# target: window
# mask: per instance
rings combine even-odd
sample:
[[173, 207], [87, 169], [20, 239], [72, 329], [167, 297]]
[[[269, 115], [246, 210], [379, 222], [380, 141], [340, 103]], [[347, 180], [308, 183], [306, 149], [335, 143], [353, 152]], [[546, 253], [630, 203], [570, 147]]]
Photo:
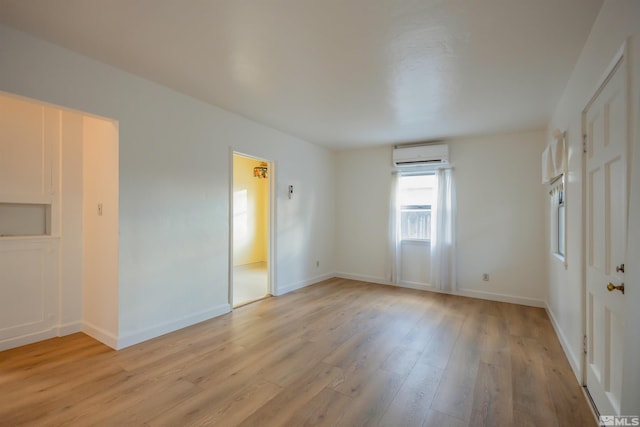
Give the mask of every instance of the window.
[[564, 193], [563, 189], [559, 191], [559, 201], [557, 207], [557, 211], [556, 215], [557, 219], [557, 253], [564, 257], [565, 253], [565, 212]]
[[435, 195], [435, 184], [436, 182], [434, 173], [418, 175], [400, 176], [398, 183], [398, 200], [400, 212], [400, 226], [401, 240], [406, 240], [423, 241], [428, 242], [431, 238], [431, 207], [433, 203]]
[[552, 227], [552, 251], [561, 258], [565, 258], [566, 248], [566, 220], [565, 195], [564, 184], [565, 180], [564, 175], [562, 175], [553, 182], [550, 193], [551, 197]]

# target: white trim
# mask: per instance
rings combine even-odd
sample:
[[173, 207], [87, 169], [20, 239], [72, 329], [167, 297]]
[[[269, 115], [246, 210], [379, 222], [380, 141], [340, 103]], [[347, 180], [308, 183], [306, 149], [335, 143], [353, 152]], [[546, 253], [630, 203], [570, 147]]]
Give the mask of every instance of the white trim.
[[545, 303], [545, 309], [553, 327], [557, 337], [574, 373], [579, 384], [583, 384], [580, 364], [580, 360], [575, 354], [572, 350], [570, 345], [560, 326], [549, 305]]
[[565, 269], [567, 268], [566, 260], [566, 256], [563, 255], [557, 252], [553, 252], [552, 255], [552, 256], [564, 265]]
[[233, 243], [234, 239], [234, 220], [233, 189], [234, 181], [233, 177], [234, 171], [234, 159], [235, 151], [233, 147], [229, 147], [229, 152], [228, 185], [228, 195], [229, 199], [228, 204], [228, 219], [229, 242], [228, 265], [228, 281], [227, 285], [228, 289], [228, 303], [231, 308], [234, 304], [233, 298], [234, 262], [234, 247]]
[[427, 247], [431, 245], [431, 240], [429, 239], [401, 239], [400, 242], [403, 245], [409, 245]]
[[[119, 350], [168, 333], [217, 317], [230, 312], [232, 307], [228, 304], [221, 304], [221, 305], [168, 322], [137, 331], [133, 331], [125, 333], [119, 336], [117, 340], [117, 344], [114, 348]], [[111, 345], [105, 342], [106, 345]]]
[[237, 150], [230, 146], [229, 149], [229, 172], [228, 176], [229, 206], [229, 244], [228, 267], [228, 302], [230, 307], [234, 307], [233, 294], [234, 248], [233, 244], [234, 214], [233, 200], [234, 170], [234, 156], [239, 156], [266, 163], [269, 171], [268, 205], [267, 256], [267, 292], [273, 295], [277, 295], [276, 284], [276, 247], [277, 225], [276, 218], [277, 208], [276, 203], [277, 199], [276, 194], [276, 161], [254, 156]]
[[539, 299], [502, 294], [466, 289], [462, 289], [451, 292], [443, 292], [430, 285], [421, 283], [404, 281], [400, 283], [391, 283], [390, 281], [370, 276], [340, 272], [336, 272], [335, 277], [372, 283], [421, 290], [430, 292], [445, 293], [449, 294], [501, 302], [511, 303], [529, 306], [544, 308], [546, 303]]
[[440, 292], [430, 285], [422, 283], [416, 282], [406, 281], [402, 281], [399, 283], [392, 283], [391, 281], [371, 276], [339, 272], [335, 273], [335, 277], [343, 279], [352, 280], [370, 283], [404, 288], [438, 292]]
[[282, 287], [278, 286], [276, 288], [273, 295], [280, 296], [293, 291], [299, 289], [318, 283], [322, 281], [336, 277], [335, 273], [328, 273], [321, 275], [317, 276]]
[[544, 308], [546, 303], [542, 300], [526, 297], [514, 296], [512, 295], [481, 291], [469, 289], [461, 289], [453, 292], [452, 294], [456, 295], [501, 302], [517, 304], [528, 306]]
[[398, 283], [394, 284], [390, 284], [390, 285], [399, 287], [419, 290], [430, 291], [437, 291], [437, 290], [433, 285], [419, 282], [407, 281], [402, 280]]
[[389, 280], [382, 279], [377, 277], [364, 275], [354, 274], [343, 272], [336, 272], [333, 276], [338, 278], [352, 280], [385, 285], [393, 285]]
[[[632, 120], [631, 115], [632, 109], [632, 84], [628, 50], [629, 44], [629, 39], [625, 39], [599, 80], [596, 86], [581, 112], [581, 130], [583, 138], [587, 133], [587, 113], [592, 104], [597, 98], [619, 66], [623, 67], [624, 79], [624, 88], [626, 100], [627, 127], [626, 131], [626, 168], [627, 172], [625, 194], [626, 200], [627, 236], [628, 234], [630, 173], [631, 169], [631, 154], [630, 156], [632, 130], [631, 126]], [[581, 250], [582, 265], [580, 270], [582, 307], [581, 318], [583, 336], [587, 336], [587, 315], [588, 311], [587, 302], [587, 245], [583, 242]], [[581, 192], [582, 199], [581, 226], [582, 240], [585, 241], [587, 236], [587, 207], [586, 203], [587, 187], [587, 154], [583, 144], [581, 159]], [[587, 388], [587, 353], [583, 352], [580, 358], [580, 364], [582, 377], [580, 382]], [[627, 237], [627, 245], [625, 245], [625, 252], [628, 245], [628, 236]], [[595, 402], [590, 401], [595, 407]]]
[[17, 337], [13, 337], [0, 341], [0, 351], [2, 351], [18, 347], [53, 338], [68, 335], [79, 332], [83, 332], [83, 327], [82, 323], [78, 321], [79, 322], [73, 322], [61, 325], [55, 325], [48, 329], [29, 334], [22, 335]]
[[0, 351], [2, 351], [26, 345], [40, 341], [56, 337], [56, 328], [52, 326], [52, 328], [42, 331], [17, 337], [8, 338], [0, 341]]
[[269, 169], [269, 176], [268, 213], [269, 217], [268, 226], [267, 257], [268, 287], [268, 292], [273, 295], [276, 289], [277, 277], [276, 261], [277, 221], [277, 166], [275, 161], [271, 160], [267, 161]]
[[61, 337], [64, 336], [83, 331], [83, 321], [75, 321], [77, 322], [72, 322], [64, 324], [57, 325], [57, 336]]
[[[615, 55], [613, 59], [609, 64], [595, 86], [595, 90], [591, 92], [592, 94], [587, 101], [582, 111], [583, 115], [587, 111], [598, 96], [618, 66], [624, 59], [628, 57], [627, 50], [627, 40], [625, 40]], [[628, 78], [628, 71], [625, 76]], [[625, 79], [625, 84], [627, 84], [627, 79]]]
[[118, 341], [117, 337], [113, 334], [87, 321], [82, 321], [82, 332], [89, 336], [114, 349], [118, 349], [117, 345]]

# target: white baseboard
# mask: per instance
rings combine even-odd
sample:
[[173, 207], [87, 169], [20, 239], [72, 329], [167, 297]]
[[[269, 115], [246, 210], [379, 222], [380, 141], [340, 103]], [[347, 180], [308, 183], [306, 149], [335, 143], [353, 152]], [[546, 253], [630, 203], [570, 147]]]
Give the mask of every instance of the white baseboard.
[[557, 320], [548, 304], [545, 304], [545, 308], [552, 325], [558, 338], [562, 348], [579, 383], [581, 386], [583, 381], [582, 378], [581, 365], [579, 359], [573, 351], [569, 343], [561, 329]]
[[86, 334], [108, 346], [116, 350], [118, 341], [117, 336], [101, 328], [96, 326], [89, 322], [83, 320], [82, 325], [82, 332]]
[[427, 291], [433, 291], [438, 292], [433, 286], [426, 284], [417, 282], [407, 281], [402, 281], [398, 283], [392, 283], [388, 280], [382, 279], [378, 277], [347, 273], [341, 272], [337, 272], [334, 276], [339, 278], [346, 279], [361, 281], [369, 283], [381, 284], [383, 285]]
[[53, 327], [44, 331], [37, 332], [16, 337], [8, 338], [0, 341], [0, 351], [2, 351], [26, 345], [40, 341], [56, 337], [57, 335], [57, 328]]
[[64, 336], [83, 331], [83, 322], [79, 321], [63, 324], [57, 326], [57, 336], [61, 337]]
[[406, 281], [402, 281], [399, 283], [391, 285], [394, 286], [412, 289], [427, 291], [437, 291], [433, 286], [428, 284], [417, 282]]
[[353, 280], [360, 281], [377, 284], [388, 285], [393, 285], [389, 280], [382, 279], [378, 277], [363, 275], [349, 273], [341, 272], [337, 272], [332, 276], [339, 278]]
[[334, 273], [328, 273], [322, 275], [316, 276], [290, 285], [279, 287], [275, 290], [275, 296], [280, 296], [293, 291], [331, 278], [336, 277]]
[[399, 283], [395, 283], [376, 277], [340, 272], [336, 272], [335, 277], [385, 285], [415, 289], [433, 292], [445, 293], [481, 299], [518, 304], [543, 308], [545, 307], [544, 301], [531, 298], [494, 293], [465, 289], [458, 290], [451, 292], [443, 292], [429, 285], [421, 283], [403, 281]]
[[43, 331], [40, 331], [16, 337], [8, 338], [0, 341], [0, 351], [2, 351], [30, 344], [52, 338], [59, 337], [82, 331], [82, 322], [73, 322], [61, 325], [55, 325], [48, 329]]
[[230, 312], [231, 308], [228, 303], [219, 305], [213, 308], [189, 315], [173, 321], [168, 322], [138, 331], [127, 332], [119, 336], [115, 348], [119, 350], [148, 340], [210, 319]]
[[503, 302], [517, 304], [535, 307], [543, 308], [546, 306], [544, 301], [532, 298], [515, 296], [511, 295], [488, 292], [466, 289], [461, 289], [451, 293], [457, 295], [500, 302]]

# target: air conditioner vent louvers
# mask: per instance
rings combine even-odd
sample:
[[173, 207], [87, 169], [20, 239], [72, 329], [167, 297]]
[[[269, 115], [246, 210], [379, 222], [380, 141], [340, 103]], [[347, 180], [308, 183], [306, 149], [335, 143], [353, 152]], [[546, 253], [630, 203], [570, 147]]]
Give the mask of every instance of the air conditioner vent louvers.
[[448, 145], [444, 144], [434, 144], [432, 145], [416, 146], [398, 147], [393, 150], [393, 163], [395, 167], [406, 167], [427, 166], [431, 166], [443, 164], [447, 164], [449, 159], [449, 152]]

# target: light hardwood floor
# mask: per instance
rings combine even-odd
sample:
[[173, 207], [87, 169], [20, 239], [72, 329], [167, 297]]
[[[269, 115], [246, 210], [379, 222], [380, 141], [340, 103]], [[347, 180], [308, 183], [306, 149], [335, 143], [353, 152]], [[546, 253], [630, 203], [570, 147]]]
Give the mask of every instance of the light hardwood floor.
[[233, 426], [301, 426], [308, 425], [353, 426], [592, 426], [596, 424], [543, 309], [335, 279], [276, 298], [270, 298], [235, 310], [229, 314], [117, 352], [80, 333], [0, 353], [0, 426], [34, 425], [175, 426], [198, 425]]

